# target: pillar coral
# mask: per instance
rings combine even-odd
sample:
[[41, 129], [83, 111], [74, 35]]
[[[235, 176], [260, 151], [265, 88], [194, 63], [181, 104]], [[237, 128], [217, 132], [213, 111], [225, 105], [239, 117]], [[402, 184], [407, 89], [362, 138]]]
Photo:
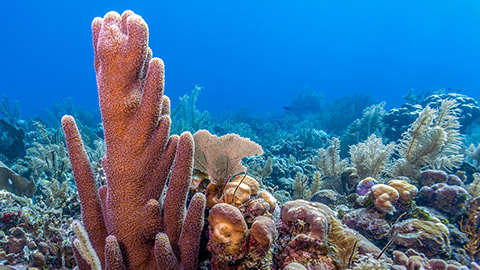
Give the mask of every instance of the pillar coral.
[[[71, 116], [63, 116], [62, 123], [73, 172], [81, 203], [82, 220], [94, 248], [102, 263], [102, 269], [196, 269], [200, 236], [203, 225], [205, 199], [202, 194], [195, 194], [185, 214], [187, 197], [192, 174], [194, 143], [191, 133], [170, 136], [170, 108], [169, 99], [163, 95], [164, 85], [164, 66], [162, 60], [153, 57], [148, 45], [148, 27], [142, 18], [130, 11], [125, 11], [121, 16], [115, 12], [108, 12], [104, 18], [95, 18], [92, 24], [93, 40], [95, 56], [94, 60], [105, 139], [106, 154], [102, 161], [107, 181], [106, 185], [97, 190], [94, 177], [79, 133], [74, 120]], [[163, 200], [159, 201], [169, 176], [168, 188]], [[88, 265], [77, 260], [81, 269], [89, 269]]]

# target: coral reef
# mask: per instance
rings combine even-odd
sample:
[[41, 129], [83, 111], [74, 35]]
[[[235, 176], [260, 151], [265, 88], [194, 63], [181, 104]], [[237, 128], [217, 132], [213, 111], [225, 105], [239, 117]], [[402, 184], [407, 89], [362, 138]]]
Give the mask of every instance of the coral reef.
[[394, 108], [387, 112], [383, 118], [383, 121], [385, 126], [384, 137], [390, 141], [396, 141], [401, 138], [402, 134], [403, 134], [408, 130], [410, 126], [418, 117], [423, 108], [420, 104], [411, 104], [407, 103], [398, 108]]
[[142, 18], [129, 10], [120, 15], [112, 11], [92, 22], [95, 62], [102, 123], [92, 113], [74, 105], [72, 98], [53, 105], [52, 117], [67, 113], [62, 119], [63, 136], [56, 119], [49, 125], [40, 118], [21, 120], [17, 109], [11, 109], [7, 98], [0, 101], [0, 111], [6, 120], [0, 119], [0, 175], [0, 253], [0, 269], [332, 269], [462, 269], [480, 269], [480, 228], [479, 112], [478, 103], [472, 98], [453, 93], [409, 93], [405, 97], [410, 103], [385, 113], [384, 102], [373, 103], [369, 97], [361, 94], [340, 98], [329, 104], [320, 93], [309, 90], [302, 91], [281, 114], [275, 115], [250, 114], [246, 108], [220, 117], [199, 109], [201, 87], [196, 86], [171, 113], [170, 100], [164, 93], [164, 65], [148, 47], [148, 28]]
[[479, 168], [480, 166], [480, 144], [478, 144], [475, 148], [475, 145], [473, 144], [471, 144], [468, 149], [467, 151], [468, 157], [475, 162], [476, 167]]
[[[70, 164], [67, 155], [67, 151], [60, 129], [47, 129], [44, 125], [39, 122], [34, 122], [33, 124], [35, 130], [29, 132], [29, 138], [27, 141], [28, 148], [27, 153], [21, 165], [16, 166], [16, 169], [20, 171], [24, 176], [33, 178], [38, 180], [43, 179], [55, 179], [62, 182], [66, 181], [71, 171]], [[30, 137], [34, 137], [31, 140]]]
[[36, 197], [36, 203], [33, 203], [31, 199], [27, 199], [15, 195], [6, 191], [0, 191], [0, 230], [0, 251], [0, 259], [4, 265], [13, 265], [22, 264], [28, 261], [30, 266], [43, 267], [49, 269], [63, 269], [67, 268], [72, 269], [75, 265], [75, 261], [73, 257], [73, 251], [69, 239], [72, 233], [68, 224], [71, 222], [71, 216], [79, 212], [79, 205], [71, 191], [68, 197], [65, 197], [62, 205], [47, 205], [48, 200], [44, 200], [40, 197]]
[[296, 199], [303, 199], [310, 200], [314, 194], [315, 194], [320, 190], [322, 177], [320, 171], [316, 171], [313, 176], [313, 178], [309, 184], [309, 182], [307, 177], [299, 172], [298, 171], [295, 180], [294, 187], [293, 185], [294, 193], [293, 198]]
[[461, 133], [464, 133], [467, 128], [477, 119], [480, 117], [480, 108], [478, 102], [474, 99], [465, 95], [457, 93], [441, 93], [439, 94], [433, 94], [422, 100], [420, 104], [424, 107], [428, 106], [434, 109], [437, 109], [441, 107], [444, 100], [451, 100], [458, 104], [458, 120], [460, 124], [459, 128]]
[[414, 219], [409, 219], [394, 225], [393, 231], [397, 232], [397, 236], [394, 241], [394, 245], [396, 249], [406, 250], [406, 249], [411, 248], [428, 256], [428, 257], [439, 256], [447, 259], [450, 255], [451, 249], [449, 237], [449, 230], [444, 224], [431, 221], [426, 221]]
[[457, 217], [465, 213], [466, 209], [466, 205], [468, 198], [468, 192], [463, 188], [459, 186], [451, 185], [444, 183], [440, 183], [430, 186], [423, 186], [419, 192], [418, 205], [428, 205], [433, 208], [449, 215], [452, 217]]
[[276, 250], [274, 259], [278, 267], [282, 268], [292, 262], [296, 262], [300, 263], [309, 269], [312, 267], [317, 267], [323, 269], [335, 269], [333, 261], [328, 255], [327, 239], [329, 227], [329, 217], [333, 216], [336, 214], [324, 204], [309, 202], [302, 200], [296, 200], [285, 203], [282, 207], [280, 219], [281, 223], [278, 229], [278, 236], [274, 246]]
[[459, 110], [458, 120], [460, 124], [459, 130], [463, 134], [480, 115], [480, 108], [477, 101], [470, 97], [456, 93], [450, 93], [446, 94], [441, 91], [436, 91], [440, 93], [427, 96], [424, 95], [420, 98], [411, 103], [407, 103], [398, 108], [393, 108], [387, 113], [383, 119], [385, 126], [385, 131], [384, 136], [391, 141], [395, 141], [399, 139], [404, 132], [408, 130], [409, 126], [417, 119], [421, 111], [428, 106], [431, 108], [436, 109], [441, 106], [442, 101], [451, 100], [458, 104]]
[[323, 129], [330, 133], [338, 134], [338, 135], [342, 134], [353, 121], [362, 117], [364, 109], [373, 104], [372, 98], [366, 94], [360, 93], [356, 93], [349, 96], [342, 97], [337, 99], [332, 103], [326, 105], [327, 108], [326, 113], [322, 114], [322, 117], [321, 121]]
[[[226, 189], [219, 201], [212, 206], [209, 212], [208, 222], [209, 224], [209, 235], [208, 248], [212, 255], [212, 269], [269, 269], [269, 265], [272, 264], [271, 257], [271, 248], [276, 234], [276, 230], [274, 221], [278, 208], [276, 199], [268, 192], [264, 190], [259, 191], [258, 183], [254, 178], [243, 175], [239, 175], [226, 185]], [[237, 196], [237, 192], [242, 194]]]
[[51, 110], [46, 109], [49, 121], [52, 126], [57, 128], [62, 126], [61, 125], [60, 119], [65, 115], [71, 115], [75, 118], [78, 125], [82, 131], [82, 133], [91, 132], [87, 127], [96, 128], [98, 123], [100, 120], [100, 112], [97, 110], [93, 111], [91, 110], [85, 110], [81, 107], [75, 105], [73, 99], [70, 97], [65, 99], [60, 102], [54, 102]]

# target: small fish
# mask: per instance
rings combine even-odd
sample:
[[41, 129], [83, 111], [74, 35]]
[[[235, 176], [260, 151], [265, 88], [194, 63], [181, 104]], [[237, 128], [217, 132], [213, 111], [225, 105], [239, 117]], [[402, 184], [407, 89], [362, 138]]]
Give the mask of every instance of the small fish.
[[288, 111], [292, 110], [291, 109], [290, 107], [285, 106], [282, 108]]

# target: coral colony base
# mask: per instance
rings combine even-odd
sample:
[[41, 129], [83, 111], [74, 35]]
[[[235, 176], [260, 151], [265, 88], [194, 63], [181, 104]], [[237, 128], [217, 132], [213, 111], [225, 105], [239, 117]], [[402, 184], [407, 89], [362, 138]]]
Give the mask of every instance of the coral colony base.
[[[302, 91], [291, 103], [286, 113], [278, 116], [258, 117], [241, 112], [229, 118], [219, 119], [197, 110], [195, 104], [202, 87], [196, 86], [191, 94], [180, 98], [180, 105], [171, 112], [170, 101], [164, 94], [164, 63], [148, 48], [148, 28], [142, 18], [129, 10], [120, 15], [112, 11], [92, 22], [93, 40], [102, 125], [95, 121], [95, 114], [76, 108], [71, 100], [54, 106], [51, 123], [19, 119], [19, 104], [11, 111], [7, 97], [1, 101], [0, 110], [6, 120], [1, 120], [0, 209], [0, 269], [352, 269], [479, 269], [480, 251], [480, 111], [477, 101], [467, 96], [443, 91], [416, 96], [411, 92], [403, 98], [410, 102], [386, 113], [385, 103], [373, 104], [367, 96], [359, 95], [343, 98], [329, 105], [314, 91]], [[64, 136], [56, 119], [66, 111], [72, 114], [63, 116], [61, 123]]]

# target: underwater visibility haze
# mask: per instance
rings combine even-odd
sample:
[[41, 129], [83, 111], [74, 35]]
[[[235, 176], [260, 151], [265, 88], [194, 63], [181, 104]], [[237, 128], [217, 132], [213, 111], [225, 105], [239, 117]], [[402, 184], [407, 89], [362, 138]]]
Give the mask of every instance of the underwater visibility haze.
[[199, 107], [216, 113], [247, 107], [251, 112], [281, 111], [298, 92], [306, 88], [320, 92], [330, 100], [357, 92], [369, 94], [378, 102], [385, 100], [389, 107], [401, 105], [401, 96], [411, 89], [420, 92], [426, 90], [450, 89], [479, 97], [480, 81], [477, 75], [480, 68], [480, 33], [480, 4], [475, 1], [299, 1], [238, 1], [84, 1], [74, 4], [61, 1], [7, 1], [2, 4], [3, 15], [0, 20], [3, 26], [5, 39], [1, 44], [2, 74], [2, 91], [12, 99], [21, 101], [22, 113], [29, 116], [41, 113], [54, 102], [71, 96], [80, 107], [97, 108], [96, 84], [93, 71], [90, 27], [91, 19], [112, 10], [119, 12], [130, 9], [141, 15], [149, 23], [150, 45], [155, 53], [164, 60], [168, 68], [166, 81], [173, 105], [178, 104], [178, 99], [198, 84], [204, 88], [200, 97]]
[[480, 3], [476, 1], [212, 1], [158, 1], [6, 2], [1, 4], [2, 15], [0, 123], [0, 269], [312, 269], [397, 269], [480, 270], [480, 30]]

